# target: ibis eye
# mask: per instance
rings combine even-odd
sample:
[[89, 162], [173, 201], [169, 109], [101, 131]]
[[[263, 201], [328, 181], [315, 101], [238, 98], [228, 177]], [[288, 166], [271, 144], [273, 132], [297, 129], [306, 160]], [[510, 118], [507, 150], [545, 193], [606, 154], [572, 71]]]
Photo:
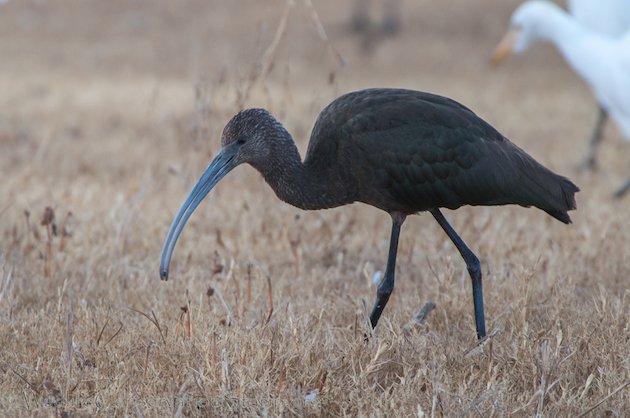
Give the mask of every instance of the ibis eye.
[[236, 143], [239, 145], [243, 145], [246, 141], [246, 139], [244, 138], [241, 138], [237, 139]]

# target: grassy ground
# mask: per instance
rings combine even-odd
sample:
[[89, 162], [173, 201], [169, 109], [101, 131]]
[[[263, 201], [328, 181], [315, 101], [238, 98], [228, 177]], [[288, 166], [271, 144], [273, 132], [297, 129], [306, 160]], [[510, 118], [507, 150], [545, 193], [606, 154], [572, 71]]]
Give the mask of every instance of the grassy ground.
[[[0, 7], [0, 416], [223, 416], [227, 415], [502, 416], [625, 416], [630, 409], [630, 372], [628, 201], [614, 201], [609, 197], [629, 172], [630, 149], [612, 123], [607, 129], [598, 172], [576, 173], [595, 115], [595, 103], [585, 87], [550, 46], [541, 45], [495, 69], [488, 64], [489, 53], [504, 31], [515, 1], [405, 1], [401, 34], [372, 44], [366, 53], [364, 41], [348, 30], [349, 9], [332, 0], [314, 2], [331, 44], [322, 41], [305, 2], [297, 1], [276, 44], [273, 39], [286, 11], [284, 1], [41, 1], [21, 0]], [[469, 279], [460, 256], [428, 214], [408, 219], [401, 237], [397, 287], [373, 338], [364, 343], [367, 311], [376, 292], [370, 278], [385, 265], [390, 225], [388, 215], [363, 205], [306, 213], [279, 202], [254, 169], [243, 167], [228, 176], [193, 216], [177, 246], [169, 282], [160, 282], [157, 269], [162, 241], [175, 211], [215, 151], [223, 125], [240, 106], [267, 106], [287, 127], [304, 153], [312, 124], [320, 109], [341, 92], [369, 86], [398, 86], [438, 92], [465, 103], [544, 164], [573, 178], [581, 187], [573, 225], [565, 226], [537, 210], [513, 207], [460, 209], [445, 215], [482, 260], [490, 342], [476, 348]], [[414, 325], [413, 318], [428, 300], [437, 304], [422, 326]], [[346, 61], [342, 66], [330, 46]]]

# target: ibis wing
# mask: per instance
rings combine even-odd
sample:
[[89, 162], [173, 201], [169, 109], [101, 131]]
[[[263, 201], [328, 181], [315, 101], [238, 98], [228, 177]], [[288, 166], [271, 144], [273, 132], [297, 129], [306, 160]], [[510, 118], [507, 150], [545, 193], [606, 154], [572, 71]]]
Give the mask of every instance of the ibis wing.
[[463, 123], [462, 117], [476, 117], [472, 111], [457, 102], [442, 96], [412, 90], [398, 89], [365, 89], [340, 96], [323, 109], [318, 118], [313, 129], [306, 154], [304, 163], [314, 166], [334, 165], [340, 149], [349, 139], [371, 134], [378, 134], [391, 128], [414, 125], [422, 127], [439, 126], [450, 126]]
[[[348, 94], [338, 105], [334, 102], [322, 112], [314, 130], [305, 162], [312, 165], [333, 163], [347, 170], [347, 177], [352, 178], [359, 189], [359, 200], [383, 208], [396, 209], [410, 213], [438, 206], [453, 208], [466, 204], [487, 204], [500, 195], [503, 181], [501, 158], [490, 158], [501, 151], [501, 143], [506, 141], [501, 135], [467, 108], [452, 100], [440, 96], [408, 90], [372, 90]], [[490, 168], [487, 162], [495, 162]]]
[[[391, 208], [394, 202], [401, 204], [406, 212], [415, 212], [437, 207], [457, 208], [463, 205], [488, 205], [520, 202], [514, 200], [511, 189], [518, 181], [518, 171], [514, 166], [515, 160], [511, 153], [521, 151], [492, 130], [488, 130], [478, 125], [459, 126], [419, 123], [415, 121], [379, 131], [364, 132], [353, 137], [355, 153], [364, 155], [350, 163], [359, 178], [368, 179], [364, 184], [363, 194], [367, 197], [367, 203], [376, 204], [369, 199], [386, 197], [388, 201], [383, 206]], [[379, 190], [379, 196], [372, 196], [370, 191]]]
[[356, 188], [356, 200], [390, 211], [412, 213], [436, 207], [456, 208], [465, 205], [491, 205], [514, 204], [539, 207], [564, 222], [570, 221], [566, 211], [575, 207], [574, 193], [579, 189], [566, 178], [557, 175], [544, 167], [464, 106], [446, 97], [408, 90], [372, 89], [347, 94], [331, 103], [319, 116], [311, 137], [305, 163], [323, 172], [334, 165], [339, 171], [339, 177]]

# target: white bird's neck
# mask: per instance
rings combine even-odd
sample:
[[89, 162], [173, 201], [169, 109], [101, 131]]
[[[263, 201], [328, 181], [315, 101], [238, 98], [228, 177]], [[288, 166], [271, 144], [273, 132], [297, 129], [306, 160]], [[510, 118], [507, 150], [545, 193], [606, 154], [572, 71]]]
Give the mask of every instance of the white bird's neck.
[[560, 8], [544, 16], [544, 22], [540, 22], [539, 33], [540, 38], [554, 44], [569, 64], [589, 85], [595, 93], [600, 89], [596, 86], [602, 79], [601, 72], [605, 71], [606, 59], [601, 59], [602, 56], [609, 53], [610, 41], [602, 36], [586, 29]]

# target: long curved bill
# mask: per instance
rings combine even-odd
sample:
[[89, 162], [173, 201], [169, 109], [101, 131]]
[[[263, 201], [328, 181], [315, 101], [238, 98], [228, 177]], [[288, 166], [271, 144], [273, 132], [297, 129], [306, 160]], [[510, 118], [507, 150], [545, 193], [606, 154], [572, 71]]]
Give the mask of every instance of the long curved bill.
[[511, 28], [504, 36], [494, 50], [493, 54], [491, 59], [493, 64], [498, 64], [504, 60], [508, 56], [512, 50], [514, 44], [520, 35], [520, 30], [516, 28]]
[[236, 166], [234, 159], [237, 149], [233, 146], [227, 146], [218, 153], [204, 172], [180, 208], [172, 223], [165, 240], [162, 251], [160, 265], [160, 276], [163, 281], [168, 279], [169, 268], [171, 257], [177, 241], [186, 223], [199, 204], [217, 183], [229, 172]]

